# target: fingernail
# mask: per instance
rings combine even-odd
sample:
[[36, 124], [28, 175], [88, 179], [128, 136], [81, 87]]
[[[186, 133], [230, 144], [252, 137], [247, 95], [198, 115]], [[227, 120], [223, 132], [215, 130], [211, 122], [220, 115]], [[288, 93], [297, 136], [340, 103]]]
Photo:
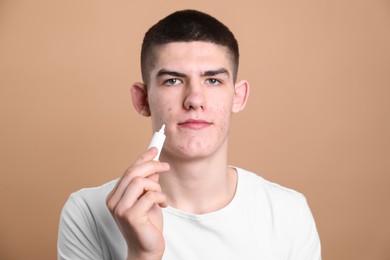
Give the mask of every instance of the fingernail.
[[167, 163], [163, 162], [162, 165], [162, 166], [167, 169], [171, 166]]

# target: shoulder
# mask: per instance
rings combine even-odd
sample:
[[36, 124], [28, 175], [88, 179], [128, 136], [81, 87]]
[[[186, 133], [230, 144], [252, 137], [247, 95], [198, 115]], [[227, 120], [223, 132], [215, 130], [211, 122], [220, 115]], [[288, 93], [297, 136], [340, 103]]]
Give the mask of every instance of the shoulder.
[[250, 201], [249, 205], [252, 208], [255, 215], [259, 216], [259, 218], [267, 220], [275, 226], [282, 234], [298, 238], [303, 236], [305, 232], [318, 241], [318, 237], [313, 217], [306, 199], [304, 195], [292, 189], [284, 187], [278, 184], [268, 181], [254, 173], [241, 169], [237, 169], [241, 183], [241, 197], [246, 201]]
[[254, 173], [240, 168], [236, 168], [239, 176], [239, 181], [241, 182], [242, 188], [248, 192], [252, 192], [259, 195], [264, 196], [268, 199], [275, 203], [279, 203], [296, 204], [306, 203], [306, 199], [303, 194], [290, 188], [285, 187], [279, 184], [269, 181], [258, 175]]
[[103, 254], [107, 254], [107, 246], [108, 242], [104, 239], [108, 237], [118, 245], [124, 243], [120, 239], [121, 237], [114, 221], [109, 212], [105, 202], [108, 194], [116, 184], [117, 180], [114, 180], [98, 187], [80, 189], [70, 195], [61, 212], [58, 236], [58, 253], [59, 259], [84, 259], [87, 255], [91, 257], [87, 259], [103, 259]]
[[93, 219], [95, 215], [107, 215], [109, 212], [107, 208], [105, 203], [107, 195], [113, 188], [118, 180], [114, 180], [97, 187], [84, 188], [70, 194], [70, 195], [62, 210], [62, 218], [77, 219], [84, 218], [89, 219]]
[[307, 221], [308, 218], [312, 218], [308, 203], [304, 195], [301, 193], [294, 190], [269, 181], [251, 172], [241, 169], [237, 169], [239, 176], [239, 184], [238, 191], [240, 194], [241, 200], [251, 207], [256, 214], [263, 216], [268, 216], [272, 222], [278, 222], [280, 226], [289, 229], [293, 228], [303, 221]]
[[254, 215], [261, 219], [260, 223], [264, 223], [263, 230], [270, 228], [269, 232], [277, 234], [276, 237], [283, 238], [286, 243], [291, 245], [289, 254], [295, 259], [321, 259], [321, 249], [320, 242], [314, 219], [306, 199], [304, 195], [294, 190], [269, 181], [251, 172], [242, 169], [236, 168], [239, 176], [239, 186], [241, 197], [247, 201], [250, 201], [249, 205]]
[[114, 187], [118, 180], [116, 179], [99, 186], [95, 187], [83, 188], [79, 190], [74, 192], [70, 195], [69, 199], [78, 201], [79, 202], [83, 201], [87, 203], [93, 202], [100, 201], [101, 198], [104, 198], [104, 200], [109, 193]]

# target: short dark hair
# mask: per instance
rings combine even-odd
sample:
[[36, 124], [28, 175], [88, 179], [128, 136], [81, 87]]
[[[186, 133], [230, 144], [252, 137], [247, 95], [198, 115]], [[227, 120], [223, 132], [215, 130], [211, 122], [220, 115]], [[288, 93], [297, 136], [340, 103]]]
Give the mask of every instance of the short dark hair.
[[141, 69], [143, 81], [147, 83], [150, 70], [154, 63], [154, 59], [153, 50], [156, 46], [174, 42], [182, 42], [201, 41], [214, 43], [228, 48], [230, 53], [233, 67], [233, 78], [236, 82], [239, 60], [239, 52], [238, 43], [233, 34], [227, 26], [208, 14], [194, 10], [181, 10], [173, 13], [164, 18], [150, 28], [145, 34], [142, 45], [141, 54]]

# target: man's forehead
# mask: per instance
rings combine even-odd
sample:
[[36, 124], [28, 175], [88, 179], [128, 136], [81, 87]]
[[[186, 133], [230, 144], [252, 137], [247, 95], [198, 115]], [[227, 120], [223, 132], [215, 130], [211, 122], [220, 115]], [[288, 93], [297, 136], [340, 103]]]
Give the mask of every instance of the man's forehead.
[[158, 71], [162, 69], [175, 70], [185, 69], [185, 65], [191, 66], [192, 61], [193, 62], [203, 63], [204, 67], [200, 69], [204, 71], [215, 70], [224, 68], [232, 74], [233, 66], [233, 57], [229, 49], [225, 46], [209, 42], [204, 42], [194, 41], [192, 42], [175, 42], [158, 45], [153, 48], [153, 64], [151, 69], [154, 71]]

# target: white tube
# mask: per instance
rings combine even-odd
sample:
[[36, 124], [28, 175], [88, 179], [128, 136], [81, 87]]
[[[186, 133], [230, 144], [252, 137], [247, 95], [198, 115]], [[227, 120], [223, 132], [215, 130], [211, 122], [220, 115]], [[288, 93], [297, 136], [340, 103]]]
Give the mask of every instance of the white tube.
[[165, 124], [163, 124], [161, 128], [158, 132], [155, 132], [153, 136], [150, 144], [148, 148], [155, 147], [158, 149], [158, 153], [154, 159], [152, 160], [158, 161], [160, 156], [161, 151], [166, 137], [164, 133], [165, 128]]

